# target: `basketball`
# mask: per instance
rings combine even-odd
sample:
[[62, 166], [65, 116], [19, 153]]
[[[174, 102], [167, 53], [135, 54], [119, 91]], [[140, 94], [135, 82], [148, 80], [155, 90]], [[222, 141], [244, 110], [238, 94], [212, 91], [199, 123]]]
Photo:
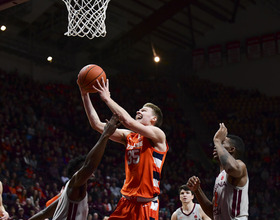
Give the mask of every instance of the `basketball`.
[[98, 92], [91, 86], [93, 85], [97, 88], [99, 88], [98, 82], [98, 80], [101, 85], [103, 77], [105, 83], [106, 81], [106, 75], [104, 71], [100, 66], [94, 64], [90, 64], [85, 66], [84, 66], [80, 71], [78, 75], [78, 81], [77, 81], [80, 87], [90, 93], [94, 93]]

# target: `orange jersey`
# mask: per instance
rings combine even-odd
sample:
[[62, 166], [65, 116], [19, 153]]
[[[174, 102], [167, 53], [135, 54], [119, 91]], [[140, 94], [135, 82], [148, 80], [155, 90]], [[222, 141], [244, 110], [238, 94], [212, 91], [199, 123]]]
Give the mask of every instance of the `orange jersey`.
[[119, 201], [117, 206], [115, 210], [110, 216], [109, 220], [158, 220], [159, 218], [159, 201], [157, 200], [145, 203], [144, 203], [128, 200], [124, 197], [122, 197]]
[[166, 142], [167, 148], [166, 152], [161, 152], [155, 149], [152, 145], [151, 141], [147, 138], [137, 133], [130, 133], [127, 137], [127, 142], [125, 156], [125, 165], [126, 179], [122, 189], [121, 193], [126, 196], [135, 196], [148, 198], [152, 198], [160, 194], [160, 187], [159, 189], [162, 168], [163, 166], [168, 149], [168, 145]]

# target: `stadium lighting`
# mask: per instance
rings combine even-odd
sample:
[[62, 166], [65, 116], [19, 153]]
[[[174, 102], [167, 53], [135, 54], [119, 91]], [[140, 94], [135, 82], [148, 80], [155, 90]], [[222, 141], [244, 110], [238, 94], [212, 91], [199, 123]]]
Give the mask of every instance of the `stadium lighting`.
[[53, 59], [52, 56], [48, 56], [47, 59], [47, 61], [51, 63]]
[[1, 25], [1, 29], [0, 27], [1, 31], [5, 31], [6, 30], [6, 26], [5, 25]]
[[155, 64], [156, 63], [160, 62], [160, 58], [157, 54], [154, 47], [153, 43], [151, 43], [152, 50], [154, 59]]
[[155, 56], [154, 59], [154, 60], [157, 64], [160, 60], [160, 57], [159, 56]]

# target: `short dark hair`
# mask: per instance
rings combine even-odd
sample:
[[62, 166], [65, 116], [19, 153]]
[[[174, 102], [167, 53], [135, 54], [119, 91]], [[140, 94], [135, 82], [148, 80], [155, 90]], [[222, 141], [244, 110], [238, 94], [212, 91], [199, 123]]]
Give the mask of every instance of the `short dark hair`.
[[236, 158], [238, 159], [242, 159], [243, 158], [245, 149], [245, 145], [242, 139], [238, 136], [230, 134], [227, 135], [227, 137], [231, 140], [229, 141], [231, 146], [235, 147], [236, 154]]
[[161, 109], [156, 105], [152, 103], [147, 103], [144, 106], [144, 107], [148, 107], [152, 109], [153, 110], [156, 117], [157, 117], [157, 122], [156, 120], [155, 126], [160, 127], [162, 125], [163, 121], [163, 115]]
[[179, 196], [182, 190], [188, 191], [191, 191], [192, 194], [194, 194], [189, 188], [186, 184], [185, 185], [181, 185], [178, 190]]
[[67, 167], [67, 176], [68, 178], [72, 178], [72, 177], [82, 166], [85, 161], [86, 157], [85, 155], [80, 155], [82, 156], [79, 156], [70, 160]]

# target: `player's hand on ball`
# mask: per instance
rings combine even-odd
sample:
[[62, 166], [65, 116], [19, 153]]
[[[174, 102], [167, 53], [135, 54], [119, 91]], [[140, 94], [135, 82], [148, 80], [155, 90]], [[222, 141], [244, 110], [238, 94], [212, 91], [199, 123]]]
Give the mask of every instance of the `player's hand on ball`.
[[90, 64], [85, 66], [79, 71], [78, 78], [77, 82], [80, 88], [81, 88], [88, 93], [95, 93], [98, 91], [94, 88], [98, 87], [99, 87], [97, 82], [101, 82], [101, 78], [102, 79], [106, 80], [106, 74], [103, 69], [99, 66], [95, 64]]
[[187, 183], [187, 185], [191, 191], [195, 192], [196, 191], [197, 191], [200, 186], [200, 179], [198, 177], [194, 176], [190, 177]]
[[80, 86], [78, 80], [76, 81], [79, 87], [81, 95], [86, 95], [88, 92]]
[[100, 96], [101, 100], [105, 101], [110, 98], [109, 83], [109, 79], [106, 80], [106, 83], [102, 77], [101, 84], [98, 80], [97, 83], [99, 87], [100, 88], [96, 88], [93, 84], [93, 88], [96, 89]]

